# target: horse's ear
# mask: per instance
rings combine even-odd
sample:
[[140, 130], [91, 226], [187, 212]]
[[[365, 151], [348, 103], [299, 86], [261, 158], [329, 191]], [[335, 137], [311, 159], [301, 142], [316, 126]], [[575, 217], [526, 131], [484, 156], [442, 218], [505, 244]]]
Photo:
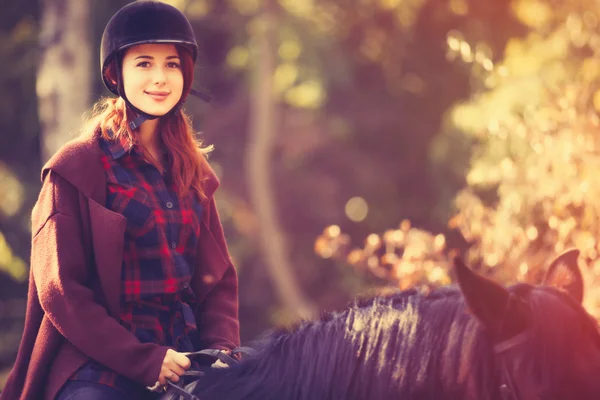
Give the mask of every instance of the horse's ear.
[[454, 257], [454, 264], [457, 280], [468, 306], [471, 311], [483, 324], [496, 340], [505, 340], [522, 332], [527, 328], [529, 319], [529, 310], [526, 304], [516, 297], [511, 295], [509, 291], [501, 285], [471, 270], [460, 257]]
[[584, 296], [584, 287], [582, 274], [577, 261], [580, 254], [579, 249], [569, 249], [557, 256], [547, 269], [543, 282], [543, 285], [555, 287], [564, 291], [571, 295], [574, 300], [581, 304]]

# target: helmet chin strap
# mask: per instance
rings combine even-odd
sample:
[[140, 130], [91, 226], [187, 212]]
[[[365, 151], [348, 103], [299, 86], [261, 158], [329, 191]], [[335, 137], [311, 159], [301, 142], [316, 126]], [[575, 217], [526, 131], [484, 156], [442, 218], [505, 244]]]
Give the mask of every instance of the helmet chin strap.
[[[131, 108], [137, 115], [135, 119], [129, 122], [128, 124], [131, 130], [134, 131], [140, 127], [145, 121], [159, 118], [159, 116], [150, 115], [140, 110], [134, 106], [128, 99], [123, 96], [123, 97], [126, 102], [127, 106]], [[168, 113], [173, 111], [176, 107]]]

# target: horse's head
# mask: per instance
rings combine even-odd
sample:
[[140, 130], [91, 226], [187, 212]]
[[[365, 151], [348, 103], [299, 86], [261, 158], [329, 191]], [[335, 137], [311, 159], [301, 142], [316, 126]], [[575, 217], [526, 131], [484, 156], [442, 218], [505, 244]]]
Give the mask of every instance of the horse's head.
[[582, 308], [583, 290], [582, 276], [577, 263], [579, 250], [570, 250], [557, 257], [548, 268], [543, 285], [537, 286], [518, 284], [507, 289], [469, 269], [459, 258], [455, 258], [455, 270], [460, 287], [470, 311], [483, 325], [494, 345], [494, 361], [497, 368], [498, 386], [505, 400], [600, 399], [600, 330], [597, 322]]

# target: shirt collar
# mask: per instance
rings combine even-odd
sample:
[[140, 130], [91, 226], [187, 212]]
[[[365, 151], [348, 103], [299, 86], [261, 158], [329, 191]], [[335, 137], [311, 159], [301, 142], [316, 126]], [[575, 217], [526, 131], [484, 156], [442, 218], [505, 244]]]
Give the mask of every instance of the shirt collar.
[[134, 149], [134, 143], [128, 139], [125, 135], [121, 135], [117, 138], [113, 138], [110, 132], [111, 138], [108, 142], [108, 147], [109, 151], [113, 158], [113, 159], [117, 160]]

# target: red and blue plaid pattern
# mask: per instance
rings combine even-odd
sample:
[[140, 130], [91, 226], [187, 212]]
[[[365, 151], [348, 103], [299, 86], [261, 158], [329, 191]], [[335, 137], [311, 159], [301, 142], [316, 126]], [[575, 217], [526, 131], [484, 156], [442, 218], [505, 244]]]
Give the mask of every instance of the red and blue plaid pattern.
[[[200, 231], [202, 208], [199, 202], [192, 194], [182, 197], [178, 196], [170, 180], [168, 171], [161, 171], [146, 161], [136, 145], [129, 144], [125, 139], [110, 142], [100, 139], [100, 145], [104, 152], [103, 163], [107, 178], [107, 207], [127, 217], [127, 223], [122, 271], [121, 304], [120, 322], [143, 342], [150, 342], [172, 347], [178, 351], [185, 352], [197, 350], [193, 344], [197, 329], [196, 323], [192, 309], [195, 305], [195, 298], [190, 283], [196, 256], [196, 249]], [[98, 382], [127, 391], [131, 390], [131, 382], [91, 360], [70, 379]]]

